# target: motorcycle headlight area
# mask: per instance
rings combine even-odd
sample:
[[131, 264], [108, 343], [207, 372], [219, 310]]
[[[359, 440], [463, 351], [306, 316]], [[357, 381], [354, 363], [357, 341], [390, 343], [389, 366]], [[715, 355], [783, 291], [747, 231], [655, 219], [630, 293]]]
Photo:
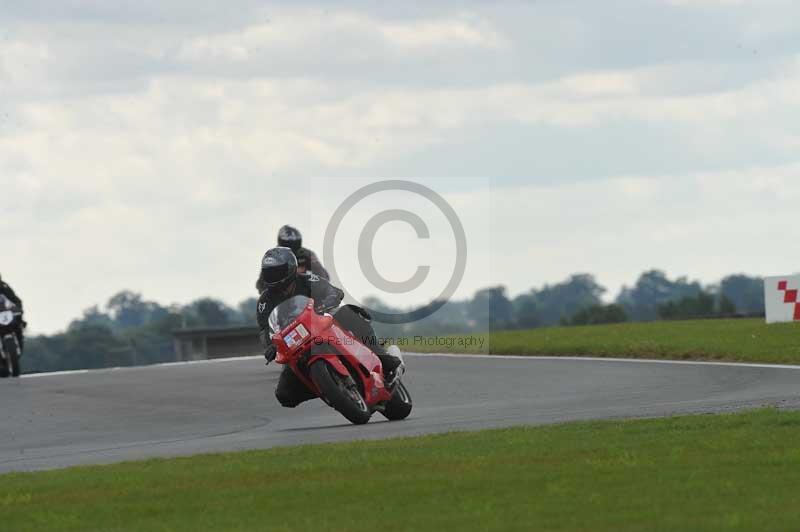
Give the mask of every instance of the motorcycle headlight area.
[[289, 348], [293, 348], [302, 343], [310, 335], [307, 329], [301, 324], [300, 324], [283, 337], [284, 341]]
[[13, 312], [11, 311], [3, 311], [1, 312], [0, 313], [0, 325], [4, 326], [8, 325], [13, 322], [14, 318]]

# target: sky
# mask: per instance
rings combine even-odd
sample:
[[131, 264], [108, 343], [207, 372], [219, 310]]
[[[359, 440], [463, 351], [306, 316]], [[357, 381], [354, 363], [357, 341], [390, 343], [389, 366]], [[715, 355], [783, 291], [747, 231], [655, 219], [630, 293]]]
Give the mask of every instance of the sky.
[[[731, 272], [778, 276], [800, 270], [800, 228], [796, 214], [800, 200], [800, 3], [788, 0], [706, 0], [426, 2], [262, 2], [35, 0], [3, 2], [0, 11], [0, 273], [23, 298], [32, 333], [53, 333], [123, 288], [166, 305], [211, 296], [232, 304], [252, 295], [261, 257], [285, 222], [301, 228], [308, 246], [322, 256], [325, 231], [339, 204], [362, 186], [389, 179], [421, 183], [443, 197], [457, 214], [466, 236], [466, 270], [454, 297], [462, 298], [485, 286], [503, 284], [512, 296], [582, 271], [594, 273], [611, 298], [650, 267], [712, 284]], [[441, 292], [456, 264], [454, 231], [434, 203], [405, 191], [385, 191], [364, 199], [346, 215], [332, 245], [338, 280], [357, 301], [371, 294], [398, 305], [422, 304]], [[358, 240], [368, 219], [386, 209], [410, 210], [426, 223], [429, 238], [420, 238], [408, 223], [393, 220], [378, 229], [372, 250], [377, 271], [388, 280], [407, 280], [419, 265], [430, 266], [430, 276], [410, 293], [390, 294], [371, 285], [358, 261]]]

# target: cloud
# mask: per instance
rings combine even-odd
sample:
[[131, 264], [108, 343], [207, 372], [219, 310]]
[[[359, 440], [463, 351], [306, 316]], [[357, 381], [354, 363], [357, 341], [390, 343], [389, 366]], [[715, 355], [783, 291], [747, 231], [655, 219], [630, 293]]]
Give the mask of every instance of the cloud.
[[[622, 284], [631, 284], [640, 272], [653, 267], [664, 268], [673, 275], [686, 274], [708, 283], [715, 282], [730, 273], [741, 271], [764, 275], [794, 272], [800, 256], [795, 244], [800, 234], [794, 222], [797, 202], [800, 198], [800, 164], [695, 174], [650, 176], [624, 176], [591, 182], [562, 185], [498, 188], [486, 192], [494, 204], [504, 206], [492, 212], [495, 227], [526, 228], [524, 233], [508, 230], [514, 236], [509, 243], [499, 231], [491, 246], [506, 258], [497, 264], [496, 277], [507, 281], [513, 292], [525, 290], [529, 286], [558, 281], [569, 271], [591, 271], [615, 294]], [[527, 277], [522, 278], [514, 273], [517, 264], [526, 264]]]
[[[266, 187], [257, 179], [263, 176], [310, 177], [317, 172], [366, 175], [396, 159], [439, 147], [468, 132], [488, 143], [487, 134], [496, 125], [544, 126], [570, 130], [617, 128], [621, 118], [640, 128], [668, 127], [699, 154], [721, 158], [740, 145], [755, 152], [794, 154], [792, 140], [798, 133], [795, 120], [800, 110], [800, 72], [793, 61], [774, 79], [758, 80], [732, 90], [676, 96], [663, 93], [664, 71], [639, 70], [584, 73], [541, 84], [488, 85], [480, 88], [428, 89], [365, 87], [352, 91], [349, 84], [315, 80], [219, 79], [167, 76], [153, 79], [141, 93], [90, 94], [65, 101], [33, 101], [20, 103], [12, 112], [16, 125], [0, 137], [0, 159], [4, 168], [2, 179], [51, 214], [98, 200], [137, 200], [158, 189], [162, 203], [185, 197], [207, 208], [234, 204], [246, 196], [245, 187]], [[243, 186], [209, 191], [194, 186], [198, 178], [213, 179], [223, 176]], [[608, 148], [626, 158], [638, 156], [612, 144]], [[765, 123], [770, 135], [752, 130], [752, 123]]]
[[277, 56], [291, 55], [302, 62], [309, 54], [322, 55], [337, 63], [377, 61], [389, 54], [433, 54], [462, 51], [466, 48], [500, 49], [508, 45], [507, 39], [477, 17], [466, 15], [435, 20], [418, 20], [402, 22], [390, 22], [355, 12], [309, 9], [305, 10], [283, 10], [271, 16], [268, 21], [233, 32], [196, 37], [181, 46], [177, 54], [179, 60], [202, 63], [208, 61], [257, 62], [271, 62]]
[[712, 6], [716, 7], [721, 6], [752, 5], [762, 4], [764, 0], [665, 0], [665, 3], [680, 6]]
[[46, 80], [48, 68], [52, 63], [53, 54], [47, 44], [39, 42], [30, 42], [22, 40], [14, 40], [4, 43], [0, 50], [0, 80], [4, 85], [12, 83], [25, 84], [33, 84]]
[[[23, 123], [12, 135], [0, 136], [0, 157], [8, 166], [6, 178], [25, 183], [70, 179], [70, 188], [91, 197], [100, 189], [111, 197], [136, 197], [160, 184], [166, 174], [179, 188], [192, 194], [191, 180], [198, 175], [267, 175], [278, 172], [302, 177], [317, 168], [340, 171], [365, 169], [393, 158], [443, 143], [463, 130], [479, 131], [491, 123], [541, 124], [564, 128], [598, 127], [622, 118], [646, 124], [672, 125], [703, 149], [726, 143], [737, 131], [727, 131], [728, 124], [740, 124], [770, 116], [778, 120], [800, 109], [800, 77], [794, 69], [773, 80], [758, 81], [736, 90], [685, 96], [672, 96], [648, 89], [653, 85], [650, 72], [587, 73], [539, 85], [493, 85], [476, 89], [386, 89], [369, 87], [349, 94], [347, 85], [301, 80], [199, 80], [189, 77], [164, 77], [152, 81], [144, 92], [133, 94], [89, 95], [69, 102], [28, 102], [17, 107], [15, 116]], [[791, 143], [775, 141], [775, 149], [791, 150]]]
[[[250, 294], [254, 264], [280, 224], [296, 219], [316, 247], [335, 203], [356, 186], [385, 177], [410, 178], [437, 186], [464, 210], [476, 250], [489, 241], [508, 263], [467, 274], [464, 291], [500, 281], [517, 292], [578, 270], [596, 271], [612, 289], [651, 265], [712, 279], [721, 272], [739, 270], [767, 273], [797, 258], [776, 253], [793, 236], [790, 211], [797, 202], [797, 147], [800, 136], [800, 72], [796, 9], [708, 6], [693, 11], [688, 25], [686, 7], [654, 2], [626, 5], [626, 18], [604, 5], [560, 3], [448, 3], [420, 6], [348, 3], [331, 10], [311, 1], [292, 8], [249, 3], [223, 10], [207, 4], [132, 2], [110, 11], [102, 2], [70, 2], [51, 8], [31, 1], [3, 11], [0, 54], [0, 189], [13, 191], [14, 202], [4, 204], [14, 258], [4, 260], [4, 271], [31, 300], [32, 323], [40, 330], [56, 330], [85, 307], [129, 286], [162, 301], [185, 301], [207, 293], [233, 300]], [[68, 295], [55, 301], [53, 289]]]

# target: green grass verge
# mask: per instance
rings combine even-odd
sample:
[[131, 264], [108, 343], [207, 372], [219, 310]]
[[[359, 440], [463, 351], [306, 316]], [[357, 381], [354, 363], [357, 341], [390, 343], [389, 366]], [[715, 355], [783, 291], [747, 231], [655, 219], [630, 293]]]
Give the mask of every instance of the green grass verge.
[[80, 531], [310, 530], [329, 531], [471, 531], [590, 530], [595, 531], [658, 530], [800, 530], [800, 443], [800, 413], [768, 409], [737, 414], [692, 416], [646, 420], [587, 422], [551, 426], [450, 434], [383, 441], [296, 447], [230, 454], [212, 455], [0, 476], [0, 529], [12, 531], [41, 530]]
[[800, 324], [789, 323], [768, 325], [761, 319], [723, 319], [716, 320], [674, 321], [567, 327], [557, 327], [526, 330], [503, 331], [473, 336], [452, 336], [439, 338], [437, 343], [427, 343], [432, 339], [408, 338], [404, 350], [421, 352], [479, 353], [529, 355], [570, 355], [608, 357], [744, 361], [800, 364]]

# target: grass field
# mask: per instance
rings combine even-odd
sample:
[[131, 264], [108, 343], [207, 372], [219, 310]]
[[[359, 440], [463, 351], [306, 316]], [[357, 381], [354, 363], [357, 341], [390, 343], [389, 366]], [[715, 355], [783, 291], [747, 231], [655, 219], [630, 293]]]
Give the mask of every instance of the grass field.
[[629, 421], [586, 422], [552, 426], [450, 434], [384, 441], [296, 447], [232, 454], [210, 455], [0, 476], [0, 529], [12, 531], [39, 530], [82, 531], [309, 530], [350, 532], [384, 530], [480, 531], [581, 530], [603, 531], [648, 530], [800, 530], [800, 412], [764, 410], [736, 414], [695, 416]]
[[[766, 325], [763, 319], [730, 319], [724, 320], [670, 321], [570, 327], [557, 327], [526, 330], [502, 331], [471, 337], [441, 337], [438, 344], [430, 345], [412, 338], [404, 349], [411, 351], [428, 352], [478, 353], [529, 355], [573, 355], [607, 357], [744, 361], [800, 364], [800, 324], [780, 324]], [[477, 340], [484, 340], [482, 348]]]

